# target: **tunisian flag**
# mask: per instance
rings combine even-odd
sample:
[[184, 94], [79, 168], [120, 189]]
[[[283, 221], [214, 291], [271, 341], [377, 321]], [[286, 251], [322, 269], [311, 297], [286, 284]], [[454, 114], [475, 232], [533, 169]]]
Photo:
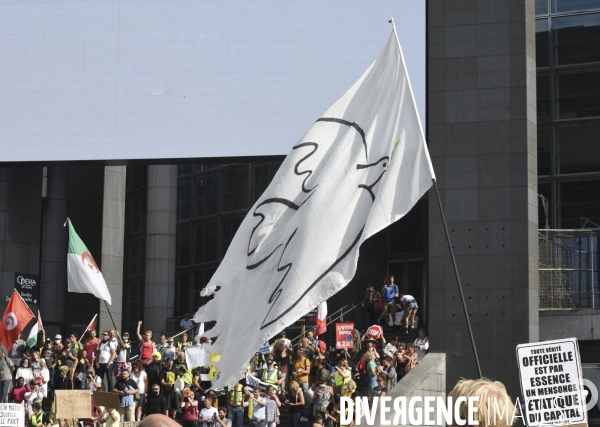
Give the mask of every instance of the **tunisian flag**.
[[14, 290], [3, 317], [0, 326], [0, 343], [4, 344], [7, 350], [10, 351], [19, 334], [21, 333], [30, 321], [35, 317], [18, 292]]

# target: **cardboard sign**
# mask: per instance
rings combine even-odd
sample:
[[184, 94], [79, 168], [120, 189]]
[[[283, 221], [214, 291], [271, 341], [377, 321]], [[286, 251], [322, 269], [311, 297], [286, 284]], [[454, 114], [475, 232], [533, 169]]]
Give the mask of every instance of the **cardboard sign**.
[[0, 403], [0, 426], [10, 426], [19, 427], [24, 426], [25, 419], [24, 418], [24, 408], [23, 404]]
[[89, 390], [55, 390], [56, 418], [63, 418], [67, 419], [80, 418], [89, 418], [91, 415], [91, 400], [92, 392]]
[[111, 408], [118, 409], [120, 406], [120, 399], [119, 395], [115, 393], [105, 392], [98, 390], [94, 392], [92, 397], [94, 401], [94, 404], [98, 406], [102, 406], [106, 408]]
[[344, 323], [335, 323], [336, 337], [336, 349], [343, 349], [354, 348], [354, 322], [346, 322]]
[[577, 342], [575, 338], [542, 342], [518, 345], [516, 349], [520, 375], [522, 393], [525, 401], [525, 413], [527, 425], [531, 427], [546, 425], [572, 425], [586, 423], [585, 399], [582, 393], [583, 389], [582, 372]]

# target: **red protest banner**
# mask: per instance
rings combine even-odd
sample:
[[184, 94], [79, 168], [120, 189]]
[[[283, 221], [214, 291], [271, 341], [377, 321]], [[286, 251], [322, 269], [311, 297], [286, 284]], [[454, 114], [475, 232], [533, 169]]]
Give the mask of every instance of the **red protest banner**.
[[354, 347], [354, 322], [346, 322], [344, 323], [335, 323], [336, 335], [336, 349], [346, 349]]

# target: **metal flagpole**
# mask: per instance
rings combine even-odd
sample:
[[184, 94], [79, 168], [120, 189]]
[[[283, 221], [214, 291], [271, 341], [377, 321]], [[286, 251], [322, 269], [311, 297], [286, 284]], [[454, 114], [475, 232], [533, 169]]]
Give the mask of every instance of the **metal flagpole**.
[[118, 332], [118, 328], [117, 328], [111, 313], [110, 312], [108, 305], [106, 301], [107, 300], [104, 300], [106, 308], [113, 324], [116, 334], [120, 334]]
[[432, 179], [442, 219], [453, 266], [464, 313], [474, 356], [479, 377], [483, 378], [477, 352], [472, 330], [467, 310], [463, 292], [461, 283], [453, 250], [444, 213], [442, 206], [436, 181], [435, 179]]

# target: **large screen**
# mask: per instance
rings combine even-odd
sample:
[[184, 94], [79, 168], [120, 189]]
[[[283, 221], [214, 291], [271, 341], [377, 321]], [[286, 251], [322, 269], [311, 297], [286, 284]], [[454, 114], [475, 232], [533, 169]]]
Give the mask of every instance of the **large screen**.
[[2, 0], [0, 10], [0, 162], [207, 158], [276, 155], [287, 154], [297, 140], [366, 70], [383, 47], [392, 28], [387, 20], [394, 17], [422, 122], [425, 108], [425, 0], [304, 0], [300, 1], [230, 0], [113, 0], [91, 1], [69, 0]]

